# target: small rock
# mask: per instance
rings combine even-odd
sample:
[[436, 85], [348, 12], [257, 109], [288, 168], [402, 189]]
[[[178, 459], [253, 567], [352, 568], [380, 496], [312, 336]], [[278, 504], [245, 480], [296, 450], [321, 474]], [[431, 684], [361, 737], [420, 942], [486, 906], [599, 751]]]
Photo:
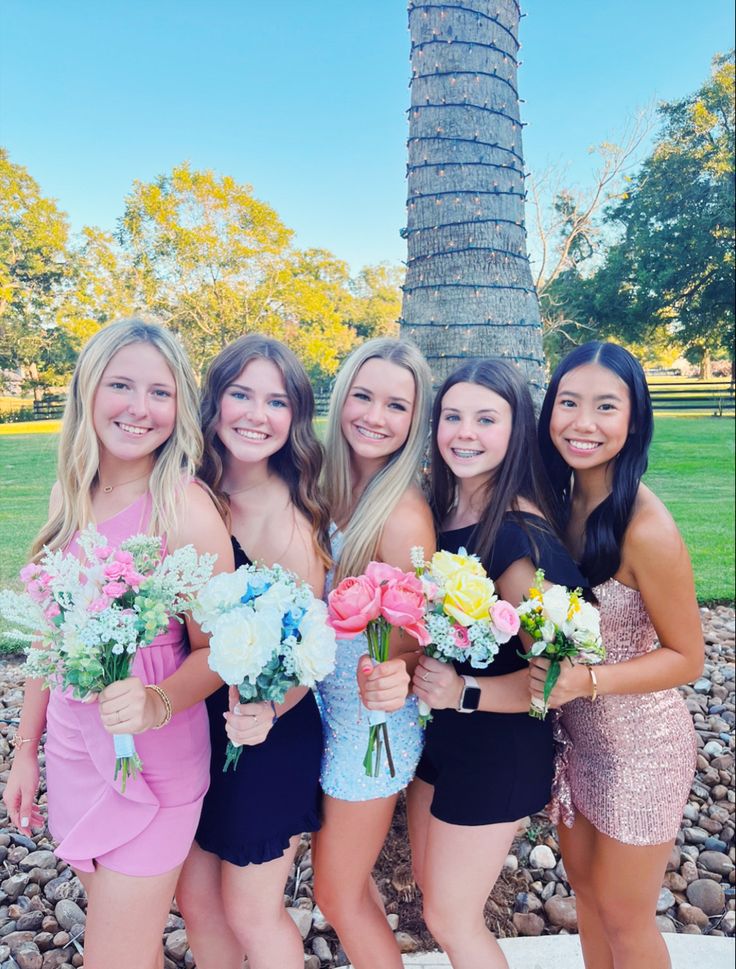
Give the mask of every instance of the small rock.
[[391, 913], [386, 916], [390, 928], [394, 932], [398, 929], [399, 921], [399, 917], [397, 913]]
[[678, 907], [678, 920], [685, 925], [696, 925], [701, 928], [705, 928], [710, 924], [708, 916], [699, 908], [683, 901]]
[[412, 953], [417, 951], [419, 947], [419, 944], [413, 936], [406, 932], [400, 931], [396, 932], [394, 937], [399, 947], [400, 953]]
[[332, 955], [330, 947], [326, 940], [321, 936], [316, 936], [312, 942], [312, 952], [317, 956], [320, 961], [329, 964], [332, 959]]
[[185, 929], [175, 929], [165, 938], [164, 949], [166, 954], [179, 961], [183, 959], [188, 947], [187, 935]]
[[699, 908], [707, 915], [711, 916], [720, 915], [725, 907], [725, 897], [722, 887], [717, 883], [709, 879], [700, 878], [687, 886], [687, 899], [693, 905]]
[[716, 873], [726, 877], [734, 870], [734, 865], [726, 853], [716, 850], [705, 850], [699, 856], [698, 861], [698, 865], [710, 872]]
[[508, 870], [514, 871], [518, 868], [519, 864], [517, 857], [513, 854], [509, 854], [505, 859], [503, 867]]
[[14, 958], [18, 965], [18, 969], [42, 969], [43, 956], [34, 942], [28, 942], [20, 945], [16, 950], [14, 954]]
[[301, 908], [289, 907], [286, 910], [297, 926], [301, 935], [302, 939], [306, 939], [312, 924], [312, 912]]
[[516, 912], [513, 916], [513, 923], [516, 928], [519, 935], [524, 936], [532, 937], [541, 935], [544, 929], [545, 924], [543, 919], [537, 915], [530, 913]]
[[563, 898], [554, 894], [551, 898], [546, 901], [544, 908], [550, 922], [554, 925], [569, 932], [575, 932], [577, 928], [576, 901], [574, 897]]
[[86, 923], [86, 915], [78, 905], [72, 900], [68, 898], [63, 898], [57, 902], [54, 912], [57, 921], [62, 928], [71, 931], [75, 925]]
[[555, 869], [557, 861], [551, 848], [544, 844], [534, 846], [529, 857], [529, 866], [532, 868], [538, 868], [548, 870]]
[[676, 933], [677, 930], [675, 924], [671, 918], [663, 915], [658, 915], [656, 918], [657, 927], [661, 933]]
[[693, 688], [696, 693], [706, 694], [710, 691], [711, 687], [711, 681], [705, 677], [701, 677], [693, 683]]
[[325, 932], [330, 931], [332, 927], [318, 906], [315, 905], [312, 911], [312, 925], [315, 930], [319, 932]]
[[670, 890], [664, 887], [660, 892], [657, 902], [656, 909], [657, 914], [662, 914], [666, 913], [668, 909], [672, 908], [675, 904], [675, 900], [674, 896]]
[[53, 851], [47, 850], [38, 850], [27, 854], [20, 862], [19, 866], [22, 871], [30, 871], [34, 868], [47, 869], [55, 868], [56, 863], [58, 859]]

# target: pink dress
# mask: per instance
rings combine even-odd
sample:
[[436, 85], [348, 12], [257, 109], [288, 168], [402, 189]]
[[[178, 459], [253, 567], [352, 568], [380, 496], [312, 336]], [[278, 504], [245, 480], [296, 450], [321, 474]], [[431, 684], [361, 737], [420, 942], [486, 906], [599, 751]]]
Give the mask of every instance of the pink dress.
[[[183, 862], [191, 846], [209, 781], [210, 744], [205, 703], [197, 704], [175, 715], [166, 727], [135, 735], [135, 747], [144, 765], [141, 774], [128, 781], [124, 795], [120, 790], [120, 781], [113, 782], [115, 759], [112, 736], [102, 727], [97, 704], [79, 702], [57, 689], [51, 692], [47, 713], [46, 766], [49, 828], [57, 844], [56, 854], [77, 870], [94, 871], [94, 863], [130, 876], [151, 876], [165, 873]], [[172, 621], [168, 629], [135, 655], [131, 673], [147, 684], [160, 682], [175, 672], [189, 653], [184, 624]], [[151, 495], [146, 495], [96, 528], [112, 545], [146, 529], [151, 514]], [[77, 550], [74, 539], [68, 551]]]
[[[662, 844], [676, 837], [694, 776], [697, 744], [691, 717], [677, 689], [672, 689], [644, 694], [599, 696], [594, 702], [582, 697], [564, 705], [557, 717], [555, 734], [558, 742], [551, 817], [572, 826], [576, 809], [604, 834], [623, 843], [639, 846]], [[639, 592], [612, 579], [593, 589], [599, 603], [602, 636], [609, 663], [623, 662], [657, 648], [655, 631]]]

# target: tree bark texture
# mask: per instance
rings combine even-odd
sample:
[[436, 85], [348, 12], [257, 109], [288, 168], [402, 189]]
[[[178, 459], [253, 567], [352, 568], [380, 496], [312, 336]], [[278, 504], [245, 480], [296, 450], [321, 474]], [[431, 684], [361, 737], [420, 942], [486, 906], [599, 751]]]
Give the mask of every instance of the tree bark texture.
[[496, 355], [514, 360], [526, 375], [535, 397], [539, 398], [544, 382], [541, 320], [526, 250], [524, 171], [517, 85], [519, 5], [515, 0], [448, 0], [443, 3], [409, 0], [412, 75], [407, 175], [407, 227], [401, 232], [409, 244], [400, 333], [419, 343], [438, 383], [464, 361]]

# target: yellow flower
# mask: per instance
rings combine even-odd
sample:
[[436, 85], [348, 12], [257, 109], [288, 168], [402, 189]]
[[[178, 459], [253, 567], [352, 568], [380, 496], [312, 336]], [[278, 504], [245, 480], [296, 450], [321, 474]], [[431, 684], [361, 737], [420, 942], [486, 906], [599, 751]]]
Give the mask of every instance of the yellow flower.
[[443, 606], [445, 613], [455, 619], [463, 626], [468, 626], [477, 621], [489, 618], [491, 607], [495, 601], [494, 583], [486, 576], [465, 569], [455, 571], [445, 582], [445, 595]]
[[439, 551], [434, 553], [430, 565], [430, 572], [440, 580], [446, 580], [459, 570], [480, 576], [485, 576], [486, 572], [479, 560], [474, 556], [468, 555], [462, 548], [459, 553], [453, 553], [446, 551]]

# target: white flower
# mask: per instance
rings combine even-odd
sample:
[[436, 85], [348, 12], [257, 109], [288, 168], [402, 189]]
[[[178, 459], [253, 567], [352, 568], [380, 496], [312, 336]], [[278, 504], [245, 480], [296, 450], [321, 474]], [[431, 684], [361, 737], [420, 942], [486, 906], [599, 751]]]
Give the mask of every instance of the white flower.
[[543, 592], [543, 603], [545, 616], [558, 627], [562, 627], [566, 620], [569, 608], [569, 594], [566, 588], [560, 585], [555, 585]]
[[335, 664], [336, 642], [335, 633], [327, 624], [327, 608], [325, 603], [319, 600], [315, 600], [301, 619], [299, 625], [300, 641], [292, 646], [292, 653], [295, 672], [301, 685], [312, 686], [333, 671]]
[[549, 620], [545, 620], [539, 629], [539, 632], [544, 642], [549, 643], [554, 641], [557, 631], [557, 627], [553, 621]]
[[282, 580], [275, 582], [263, 593], [257, 598], [254, 604], [257, 611], [268, 608], [275, 608], [279, 610], [282, 615], [289, 611], [294, 602], [294, 589], [286, 582]]
[[193, 616], [200, 625], [212, 624], [219, 614], [238, 605], [246, 589], [247, 579], [247, 570], [242, 567], [232, 573], [226, 572], [219, 573], [211, 578], [200, 592], [193, 610]]
[[415, 546], [410, 549], [410, 560], [413, 568], [417, 570], [423, 570], [425, 567], [425, 563], [424, 548], [420, 546]]
[[254, 683], [261, 671], [279, 647], [281, 635], [281, 616], [277, 610], [262, 610], [257, 614], [250, 608], [245, 607], [229, 611], [214, 620], [210, 645], [209, 666], [229, 685], [238, 685], [247, 679]]
[[573, 622], [576, 629], [589, 634], [594, 638], [600, 637], [600, 616], [597, 608], [585, 600], [579, 602], [579, 610], [573, 618]]

